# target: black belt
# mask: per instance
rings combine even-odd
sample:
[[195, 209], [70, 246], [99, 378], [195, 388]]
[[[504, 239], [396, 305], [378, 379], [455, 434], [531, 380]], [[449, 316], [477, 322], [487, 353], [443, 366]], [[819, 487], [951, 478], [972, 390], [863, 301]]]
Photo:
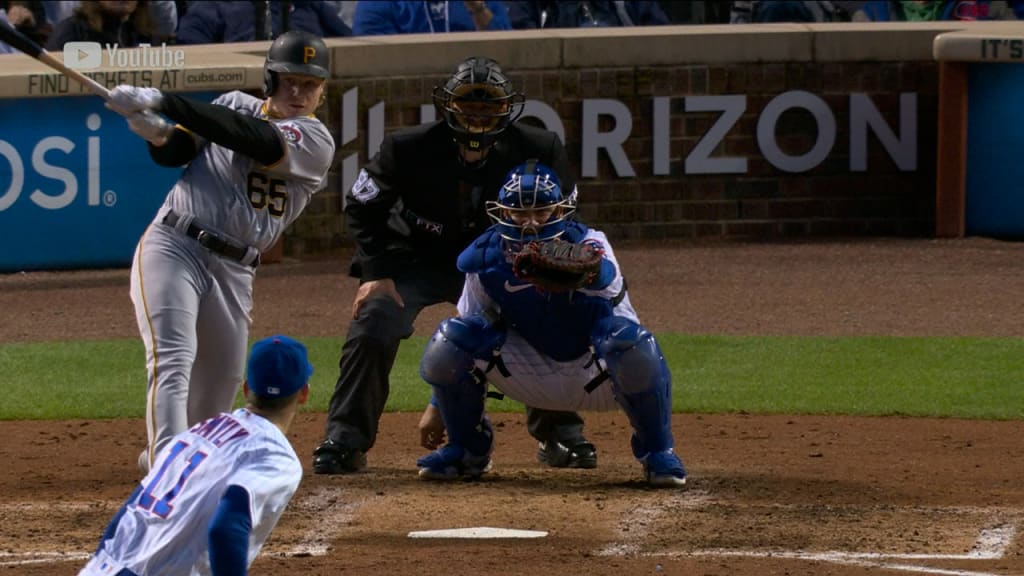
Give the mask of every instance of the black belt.
[[[260, 256], [257, 252], [254, 258], [250, 257], [250, 249], [227, 240], [212, 232], [206, 230], [192, 221], [183, 232], [188, 236], [196, 240], [201, 245], [211, 251], [255, 268], [260, 264]], [[163, 224], [173, 228], [177, 227], [182, 217], [173, 211], [168, 211], [162, 221]], [[252, 258], [251, 262], [247, 262], [247, 257]]]

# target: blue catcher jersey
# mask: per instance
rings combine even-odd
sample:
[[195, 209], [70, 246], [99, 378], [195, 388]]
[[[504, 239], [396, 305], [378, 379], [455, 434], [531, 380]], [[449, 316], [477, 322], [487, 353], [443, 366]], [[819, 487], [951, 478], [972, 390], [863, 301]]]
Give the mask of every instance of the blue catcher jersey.
[[[578, 222], [570, 222], [562, 237], [566, 242], [596, 242], [605, 252], [601, 273], [596, 281], [586, 288], [564, 293], [545, 292], [515, 277], [512, 270], [513, 249], [498, 233], [495, 227], [489, 229], [461, 253], [458, 262], [459, 269], [467, 274], [466, 283], [458, 305], [459, 315], [466, 316], [491, 308], [499, 310], [508, 327], [517, 332], [536, 350], [556, 361], [563, 362], [581, 357], [589, 351], [591, 331], [597, 320], [615, 314], [637, 321], [636, 315], [623, 291], [624, 281], [610, 246], [604, 233], [590, 229]], [[612, 304], [619, 297], [621, 302]]]

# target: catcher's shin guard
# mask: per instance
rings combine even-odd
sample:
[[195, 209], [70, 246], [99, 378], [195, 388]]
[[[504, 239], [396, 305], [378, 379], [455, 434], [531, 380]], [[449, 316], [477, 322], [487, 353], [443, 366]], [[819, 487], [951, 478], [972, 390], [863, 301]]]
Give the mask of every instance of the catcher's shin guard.
[[[466, 317], [454, 317], [442, 321], [427, 347], [421, 366], [421, 374], [423, 374], [429, 359], [431, 372], [435, 373], [438, 368], [450, 369], [451, 359], [469, 356], [470, 360], [476, 359], [487, 360], [491, 359], [496, 351], [499, 351], [506, 341], [507, 333], [500, 320], [482, 313]], [[431, 351], [439, 355], [436, 359], [430, 356]]]
[[504, 344], [506, 332], [496, 329], [482, 315], [467, 318], [453, 318], [443, 321], [438, 330], [427, 344], [420, 366], [421, 377], [433, 386], [439, 409], [445, 424], [451, 444], [457, 445], [476, 455], [490, 454], [493, 438], [482, 425], [486, 392], [486, 379], [480, 370], [475, 367], [475, 359], [490, 359], [494, 351]]
[[613, 384], [616, 399], [627, 415], [634, 430], [633, 449], [635, 457], [642, 458], [652, 452], [661, 452], [672, 448], [674, 443], [671, 427], [671, 376], [659, 346], [653, 335], [642, 326], [624, 317], [612, 316], [601, 320], [592, 332], [591, 337], [597, 357], [602, 360]]

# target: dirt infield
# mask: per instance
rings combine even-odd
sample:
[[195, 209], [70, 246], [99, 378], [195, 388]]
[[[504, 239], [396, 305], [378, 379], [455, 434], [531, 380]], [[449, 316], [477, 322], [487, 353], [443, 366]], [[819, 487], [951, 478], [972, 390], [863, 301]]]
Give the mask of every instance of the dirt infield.
[[[644, 575], [922, 575], [983, 576], [1024, 575], [1024, 461], [1020, 450], [1024, 421], [996, 422], [934, 419], [678, 414], [673, 421], [679, 451], [691, 472], [690, 486], [681, 492], [648, 489], [628, 449], [629, 427], [623, 414], [586, 414], [588, 435], [600, 449], [597, 470], [572, 471], [541, 468], [521, 414], [498, 414], [495, 470], [483, 482], [440, 485], [417, 481], [412, 463], [422, 452], [414, 437], [417, 414], [385, 414], [367, 473], [326, 478], [309, 474], [252, 572], [312, 575], [533, 574]], [[1024, 244], [972, 239], [955, 241], [897, 240], [785, 244], [661, 244], [655, 247], [625, 244], [617, 248], [641, 319], [655, 332], [769, 335], [924, 335], [1021, 336], [1024, 331]], [[145, 434], [140, 420], [1, 423], [0, 575], [71, 575], [77, 572], [111, 514], [139, 478], [134, 463]], [[126, 270], [0, 275], [0, 342], [135, 337]], [[282, 332], [308, 336], [343, 335], [356, 282], [344, 276], [344, 253], [330, 260], [269, 265], [258, 273], [253, 336]], [[545, 538], [485, 540], [409, 539], [409, 531], [481, 526], [547, 531]], [[290, 436], [308, 471], [309, 457], [322, 432], [323, 413], [303, 413]], [[424, 335], [452, 309], [442, 305], [423, 314], [417, 330]]]

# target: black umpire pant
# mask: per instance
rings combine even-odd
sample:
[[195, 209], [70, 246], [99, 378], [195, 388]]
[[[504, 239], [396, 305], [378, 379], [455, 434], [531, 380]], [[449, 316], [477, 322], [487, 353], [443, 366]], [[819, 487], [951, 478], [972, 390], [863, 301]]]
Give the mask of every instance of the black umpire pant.
[[[440, 270], [434, 265], [415, 265], [407, 268], [395, 281], [396, 288], [405, 303], [404, 309], [390, 298], [375, 298], [364, 303], [357, 318], [351, 321], [339, 362], [339, 377], [329, 404], [325, 437], [346, 447], [366, 452], [375, 444], [380, 419], [390, 391], [389, 378], [401, 341], [413, 335], [413, 323], [423, 308], [444, 302], [455, 304], [460, 296], [464, 281], [464, 274]], [[551, 411], [527, 407], [527, 422], [529, 434], [540, 441], [557, 440], [572, 446], [582, 437], [583, 419], [575, 412]]]

